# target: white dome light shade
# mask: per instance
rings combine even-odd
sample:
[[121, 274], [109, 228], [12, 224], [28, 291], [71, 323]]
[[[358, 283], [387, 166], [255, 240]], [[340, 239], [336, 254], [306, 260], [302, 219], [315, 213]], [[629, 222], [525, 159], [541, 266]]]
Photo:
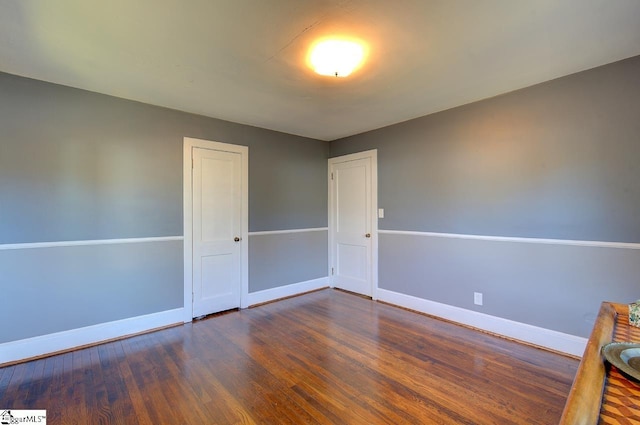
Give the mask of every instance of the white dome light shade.
[[362, 62], [365, 56], [365, 49], [362, 44], [353, 41], [333, 39], [328, 39], [317, 43], [312, 47], [309, 59], [311, 65], [315, 72], [321, 75], [340, 77], [345, 77], [351, 74]]

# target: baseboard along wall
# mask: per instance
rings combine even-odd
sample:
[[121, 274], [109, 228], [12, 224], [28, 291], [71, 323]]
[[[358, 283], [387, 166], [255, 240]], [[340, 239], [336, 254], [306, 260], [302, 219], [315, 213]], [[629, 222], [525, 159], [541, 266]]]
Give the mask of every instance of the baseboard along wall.
[[307, 292], [329, 287], [329, 277], [323, 277], [321, 278], [315, 279], [283, 286], [255, 292], [248, 294], [248, 305], [253, 306], [264, 303], [301, 294]]
[[98, 343], [176, 324], [183, 324], [183, 307], [171, 310], [140, 316], [54, 333], [0, 344], [0, 365], [51, 354], [75, 348]]
[[[48, 355], [81, 347], [141, 333], [168, 326], [183, 323], [184, 309], [179, 308], [171, 310], [74, 329], [0, 344], [0, 365]], [[301, 294], [307, 292], [328, 287], [328, 277], [324, 277], [249, 294], [248, 305], [254, 305]]]
[[427, 314], [516, 340], [517, 340], [581, 358], [587, 343], [587, 339], [576, 336], [481, 313], [412, 296], [378, 288], [377, 293], [379, 300], [388, 303]]
[[[458, 323], [574, 356], [581, 357], [586, 345], [587, 339], [477, 312], [383, 289], [377, 288], [377, 300]], [[0, 365], [51, 354], [75, 348], [98, 343], [176, 324], [183, 322], [183, 308], [170, 310], [46, 335], [0, 344]], [[249, 294], [248, 304], [252, 306], [329, 287], [331, 282], [328, 276], [307, 281], [261, 291]]]

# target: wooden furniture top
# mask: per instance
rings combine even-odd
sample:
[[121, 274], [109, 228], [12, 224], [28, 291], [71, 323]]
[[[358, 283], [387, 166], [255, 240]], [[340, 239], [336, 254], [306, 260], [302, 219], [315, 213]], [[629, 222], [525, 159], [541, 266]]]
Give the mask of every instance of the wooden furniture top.
[[623, 304], [603, 302], [579, 367], [560, 422], [561, 425], [622, 424], [640, 424], [640, 384], [627, 378], [614, 366], [608, 366], [602, 358], [602, 347], [611, 342], [629, 342], [640, 343], [640, 329], [629, 325], [628, 318], [628, 306]]

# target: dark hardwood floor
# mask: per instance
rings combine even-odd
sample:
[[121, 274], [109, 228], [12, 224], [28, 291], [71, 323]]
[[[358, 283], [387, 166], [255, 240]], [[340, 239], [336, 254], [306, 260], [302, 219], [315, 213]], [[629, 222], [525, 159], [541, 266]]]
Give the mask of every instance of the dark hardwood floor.
[[0, 369], [0, 409], [47, 409], [47, 424], [431, 424], [557, 424], [579, 361], [335, 290], [328, 289], [250, 309], [218, 315], [189, 324]]

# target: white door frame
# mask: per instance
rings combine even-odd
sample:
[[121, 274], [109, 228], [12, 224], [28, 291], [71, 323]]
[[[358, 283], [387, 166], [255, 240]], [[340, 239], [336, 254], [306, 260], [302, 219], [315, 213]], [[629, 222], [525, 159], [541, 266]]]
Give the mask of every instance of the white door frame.
[[328, 268], [329, 284], [332, 289], [334, 286], [332, 268], [333, 268], [334, 248], [335, 244], [333, 233], [335, 229], [334, 216], [334, 186], [332, 180], [332, 173], [333, 165], [337, 163], [362, 159], [370, 159], [371, 163], [371, 218], [371, 233], [372, 237], [371, 244], [371, 292], [373, 300], [377, 300], [378, 280], [378, 201], [377, 196], [378, 192], [377, 159], [377, 149], [365, 151], [328, 159], [328, 223], [329, 227], [328, 242]]
[[229, 152], [240, 153], [242, 158], [241, 163], [241, 188], [242, 192], [241, 197], [241, 236], [242, 240], [241, 253], [241, 291], [240, 308], [248, 308], [248, 147], [205, 140], [185, 137], [183, 141], [183, 212], [184, 234], [184, 323], [190, 322], [193, 318], [193, 275], [192, 271], [193, 263], [193, 223], [192, 210], [193, 206], [192, 193], [192, 151], [194, 147]]

